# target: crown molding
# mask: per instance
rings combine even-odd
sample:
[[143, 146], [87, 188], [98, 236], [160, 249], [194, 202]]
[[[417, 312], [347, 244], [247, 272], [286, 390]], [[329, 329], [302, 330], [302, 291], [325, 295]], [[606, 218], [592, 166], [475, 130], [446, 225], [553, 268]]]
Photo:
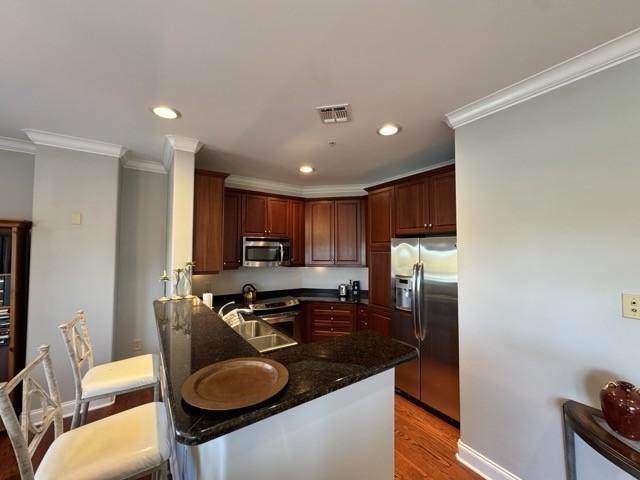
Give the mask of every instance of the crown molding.
[[162, 161], [166, 171], [169, 171], [173, 158], [174, 151], [182, 151], [195, 154], [204, 146], [199, 140], [194, 138], [175, 135], [165, 135], [164, 148], [163, 150]]
[[34, 155], [36, 151], [35, 145], [31, 142], [19, 139], [12, 138], [8, 137], [0, 137], [0, 150], [3, 150], [16, 152]]
[[391, 177], [385, 178], [371, 183], [363, 184], [326, 185], [322, 186], [302, 186], [236, 175], [230, 175], [225, 181], [225, 186], [233, 188], [285, 195], [296, 196], [304, 198], [344, 197], [355, 196], [361, 196], [366, 195], [365, 188], [390, 182], [410, 176], [450, 165], [455, 163], [454, 159], [453, 159]]
[[167, 171], [162, 163], [155, 161], [136, 158], [127, 158], [125, 155], [121, 160], [122, 167], [128, 169], [154, 173], [165, 174], [167, 173]]
[[531, 99], [607, 69], [640, 56], [640, 28], [639, 28], [594, 48], [532, 76], [451, 112], [445, 115], [445, 122], [454, 129]]
[[120, 145], [94, 140], [77, 137], [32, 129], [23, 129], [23, 132], [28, 135], [31, 140], [34, 144], [96, 154], [118, 158], [122, 157], [126, 152], [126, 148]]

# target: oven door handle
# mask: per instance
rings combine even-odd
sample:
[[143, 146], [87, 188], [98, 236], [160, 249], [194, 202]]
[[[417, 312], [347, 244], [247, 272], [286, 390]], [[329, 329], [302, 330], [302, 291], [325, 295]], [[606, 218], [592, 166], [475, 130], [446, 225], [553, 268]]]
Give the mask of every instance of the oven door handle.
[[259, 315], [262, 320], [270, 324], [289, 322], [295, 321], [296, 316], [301, 312], [297, 309], [296, 311], [292, 311], [275, 314]]

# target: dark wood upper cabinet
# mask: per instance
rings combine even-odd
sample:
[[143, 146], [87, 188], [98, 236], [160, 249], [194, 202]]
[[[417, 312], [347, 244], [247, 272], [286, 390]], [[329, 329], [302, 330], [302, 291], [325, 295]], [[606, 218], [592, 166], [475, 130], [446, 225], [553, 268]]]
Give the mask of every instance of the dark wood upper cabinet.
[[306, 265], [332, 265], [334, 262], [334, 201], [328, 200], [320, 200], [306, 202], [305, 222], [306, 226]]
[[361, 199], [350, 199], [348, 200], [336, 200], [334, 204], [335, 216], [334, 255], [335, 265], [361, 265], [361, 216], [360, 211]]
[[267, 232], [267, 197], [263, 195], [250, 194], [243, 194], [242, 211], [242, 229], [243, 235], [250, 236], [264, 236]]
[[267, 202], [267, 229], [266, 234], [269, 236], [286, 237], [288, 233], [288, 212], [289, 214], [288, 205], [288, 200], [284, 198], [274, 197], [268, 197]]
[[288, 236], [290, 240], [290, 256], [291, 266], [305, 266], [305, 206], [303, 200], [293, 200], [289, 200], [289, 229]]
[[395, 184], [394, 188], [395, 234], [399, 236], [445, 232], [456, 232], [455, 176], [454, 167], [444, 167]]
[[362, 201], [359, 197], [351, 199], [327, 200], [311, 200], [306, 202], [306, 212], [305, 216], [306, 230], [306, 265], [361, 265], [363, 257], [362, 252], [362, 222], [361, 207]]
[[368, 227], [369, 245], [374, 246], [379, 245], [384, 246], [388, 245], [393, 235], [393, 206], [394, 190], [393, 186], [369, 190], [368, 199]]
[[241, 228], [242, 193], [234, 191], [225, 191], [224, 198], [224, 235], [223, 258], [223, 269], [234, 269], [240, 267], [242, 262], [241, 255], [242, 257], [241, 237], [242, 233]]
[[429, 199], [431, 232], [451, 232], [456, 230], [456, 202], [455, 179], [455, 171], [451, 170], [443, 173], [433, 175], [429, 177]]
[[428, 221], [425, 217], [425, 204], [427, 185], [423, 178], [407, 181], [400, 183], [395, 186], [395, 231], [397, 235], [423, 233], [427, 227]]
[[193, 261], [195, 262], [194, 273], [219, 273], [223, 267], [223, 227], [224, 181], [226, 174], [201, 170], [196, 170], [194, 181], [194, 223], [193, 246]]

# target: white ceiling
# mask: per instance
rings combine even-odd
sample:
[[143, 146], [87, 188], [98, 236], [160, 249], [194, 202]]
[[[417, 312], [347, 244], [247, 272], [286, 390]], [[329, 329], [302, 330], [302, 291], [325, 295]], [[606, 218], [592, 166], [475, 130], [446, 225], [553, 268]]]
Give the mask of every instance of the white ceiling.
[[[441, 122], [445, 113], [640, 26], [640, 3], [636, 0], [414, 0], [300, 0], [80, 1], [31, 2], [4, 0], [0, 17], [0, 136], [27, 138], [20, 129], [33, 128], [124, 145], [137, 157], [160, 160], [165, 133], [198, 138], [206, 145], [199, 155], [199, 163], [230, 173], [304, 185], [365, 183], [453, 158], [453, 133]], [[346, 125], [321, 125], [314, 106], [350, 102], [354, 120]], [[183, 113], [178, 121], [161, 120], [150, 113], [150, 106], [167, 102]], [[385, 121], [398, 122], [404, 128], [398, 136], [384, 139], [374, 132]], [[296, 168], [308, 162], [318, 169], [312, 177], [299, 174]], [[338, 143], [329, 148], [329, 139]]]

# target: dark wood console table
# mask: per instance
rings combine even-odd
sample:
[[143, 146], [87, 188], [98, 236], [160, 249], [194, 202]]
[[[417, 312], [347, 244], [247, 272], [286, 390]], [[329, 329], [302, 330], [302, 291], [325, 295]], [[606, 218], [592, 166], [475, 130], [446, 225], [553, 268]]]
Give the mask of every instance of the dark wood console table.
[[584, 440], [591, 447], [607, 459], [634, 477], [640, 479], [640, 442], [633, 442], [612, 432], [606, 424], [602, 411], [574, 401], [568, 401], [563, 404], [564, 430], [564, 436], [567, 476], [568, 480], [577, 480], [575, 454], [574, 433]]

